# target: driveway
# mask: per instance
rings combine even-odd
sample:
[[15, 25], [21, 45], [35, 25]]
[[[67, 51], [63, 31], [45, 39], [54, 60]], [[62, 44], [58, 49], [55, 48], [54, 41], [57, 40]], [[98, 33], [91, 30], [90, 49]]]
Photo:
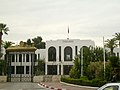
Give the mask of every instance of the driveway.
[[64, 83], [60, 82], [62, 83], [58, 82], [42, 82], [43, 84], [48, 86], [51, 87], [57, 88], [65, 90], [96, 90], [97, 88], [98, 87], [94, 87], [82, 86], [76, 85]]
[[33, 83], [21, 82], [15, 83], [9, 82], [11, 83], [0, 83], [0, 90], [49, 90], [47, 89], [44, 88], [39, 86], [38, 83]]

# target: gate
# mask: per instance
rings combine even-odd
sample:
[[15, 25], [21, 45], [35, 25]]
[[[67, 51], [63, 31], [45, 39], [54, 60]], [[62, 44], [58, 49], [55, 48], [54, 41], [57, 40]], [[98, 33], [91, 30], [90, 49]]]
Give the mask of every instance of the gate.
[[[13, 54], [6, 54], [7, 66], [7, 81], [10, 82], [33, 82], [34, 71], [35, 61], [35, 54], [31, 54], [31, 62], [17, 62], [17, 65], [16, 62], [11, 61], [13, 60], [12, 56], [13, 58]], [[30, 66], [26, 66], [29, 64], [30, 64]], [[29, 67], [28, 71], [27, 68], [27, 67]]]

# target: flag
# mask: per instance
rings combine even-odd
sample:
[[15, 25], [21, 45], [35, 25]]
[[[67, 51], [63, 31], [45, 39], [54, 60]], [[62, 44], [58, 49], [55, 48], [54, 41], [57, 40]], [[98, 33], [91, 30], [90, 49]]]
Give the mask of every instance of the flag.
[[69, 26], [68, 28], [68, 35], [69, 33]]

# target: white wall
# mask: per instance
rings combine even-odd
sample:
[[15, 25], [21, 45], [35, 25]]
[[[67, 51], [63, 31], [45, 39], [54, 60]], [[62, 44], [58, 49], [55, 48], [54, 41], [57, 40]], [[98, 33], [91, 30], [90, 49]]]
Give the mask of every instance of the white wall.
[[79, 53], [81, 47], [84, 46], [88, 46], [88, 48], [91, 44], [91, 46], [95, 46], [95, 45], [94, 41], [90, 40], [86, 40], [74, 39], [62, 39], [60, 40], [51, 40], [46, 42], [46, 62], [48, 62], [48, 49], [53, 46], [54, 48], [55, 46], [57, 55], [56, 56], [57, 60], [59, 60], [59, 46], [61, 46], [61, 60], [64, 60], [64, 51], [65, 47], [70, 46], [72, 48], [73, 52], [73, 56], [72, 56], [74, 60], [75, 54], [75, 46], [77, 46], [77, 50], [78, 48], [77, 53]]
[[37, 60], [38, 58], [38, 53], [40, 55], [40, 59], [45, 60], [46, 56], [46, 49], [37, 49], [35, 52], [36, 56], [37, 54]]

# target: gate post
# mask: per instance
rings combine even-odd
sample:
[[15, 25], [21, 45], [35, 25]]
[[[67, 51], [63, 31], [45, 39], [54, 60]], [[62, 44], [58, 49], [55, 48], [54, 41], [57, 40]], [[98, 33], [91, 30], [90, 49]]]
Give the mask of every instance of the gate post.
[[6, 53], [7, 65], [7, 81], [10, 82], [11, 82], [11, 55], [8, 53]]

